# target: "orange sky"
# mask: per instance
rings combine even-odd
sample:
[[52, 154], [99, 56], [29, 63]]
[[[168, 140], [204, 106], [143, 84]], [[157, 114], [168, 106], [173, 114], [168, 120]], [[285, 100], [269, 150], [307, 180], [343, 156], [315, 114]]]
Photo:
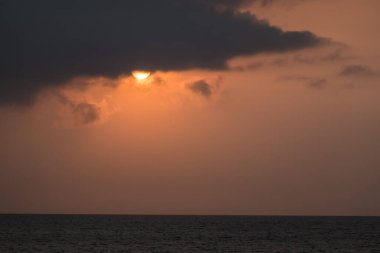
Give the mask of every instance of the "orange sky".
[[[320, 48], [277, 54], [261, 55], [234, 59], [230, 63], [231, 71], [192, 71], [154, 72], [144, 83], [138, 83], [133, 77], [123, 76], [114, 81], [103, 78], [73, 80], [63, 88], [47, 90], [40, 94], [38, 102], [31, 108], [0, 107], [0, 213], [106, 213], [129, 214], [236, 214], [269, 215], [380, 215], [380, 204], [378, 200], [380, 172], [380, 108], [379, 15], [380, 2], [376, 0], [348, 0], [322, 1], [310, 0], [293, 6], [250, 7], [251, 12], [286, 30], [308, 30], [320, 36], [330, 38], [334, 44]], [[346, 75], [342, 74], [346, 66], [362, 66], [365, 70]], [[201, 80], [199, 89], [192, 86]]]

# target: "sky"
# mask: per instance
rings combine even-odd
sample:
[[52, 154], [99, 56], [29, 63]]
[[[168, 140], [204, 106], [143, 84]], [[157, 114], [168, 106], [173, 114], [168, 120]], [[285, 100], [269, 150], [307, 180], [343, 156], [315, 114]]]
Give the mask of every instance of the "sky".
[[[198, 0], [94, 1], [0, 0], [0, 54], [0, 213], [129, 214], [266, 215], [380, 215], [380, 85], [380, 21], [378, 0]], [[131, 73], [137, 70], [150, 72], [150, 76], [144, 80], [135, 79]]]

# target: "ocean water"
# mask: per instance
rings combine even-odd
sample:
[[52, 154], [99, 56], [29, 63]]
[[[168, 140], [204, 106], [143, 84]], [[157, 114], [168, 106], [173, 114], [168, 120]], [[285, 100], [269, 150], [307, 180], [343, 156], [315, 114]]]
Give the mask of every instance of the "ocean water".
[[350, 252], [354, 253], [363, 252], [380, 253], [380, 217], [280, 217], [258, 216], [108, 216], [78, 215], [0, 215], [0, 253], [15, 252], [152, 252], [158, 253], [171, 252], [261, 252], [265, 253], [302, 252]]

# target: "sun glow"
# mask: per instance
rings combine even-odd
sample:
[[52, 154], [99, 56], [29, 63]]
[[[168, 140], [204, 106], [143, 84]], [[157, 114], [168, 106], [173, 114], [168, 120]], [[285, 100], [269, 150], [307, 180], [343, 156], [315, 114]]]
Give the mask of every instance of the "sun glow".
[[143, 80], [147, 79], [150, 75], [151, 73], [147, 71], [133, 71], [132, 74], [135, 79], [139, 80]]

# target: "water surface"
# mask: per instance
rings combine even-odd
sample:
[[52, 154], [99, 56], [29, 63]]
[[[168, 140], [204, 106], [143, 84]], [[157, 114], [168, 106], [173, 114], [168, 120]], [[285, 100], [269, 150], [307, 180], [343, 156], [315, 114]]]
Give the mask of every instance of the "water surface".
[[259, 216], [121, 216], [69, 215], [0, 215], [0, 252], [107, 252], [200, 252], [261, 252], [265, 253], [300, 252], [350, 252], [354, 253], [367, 252], [376, 253], [380, 252], [380, 217], [281, 217]]

